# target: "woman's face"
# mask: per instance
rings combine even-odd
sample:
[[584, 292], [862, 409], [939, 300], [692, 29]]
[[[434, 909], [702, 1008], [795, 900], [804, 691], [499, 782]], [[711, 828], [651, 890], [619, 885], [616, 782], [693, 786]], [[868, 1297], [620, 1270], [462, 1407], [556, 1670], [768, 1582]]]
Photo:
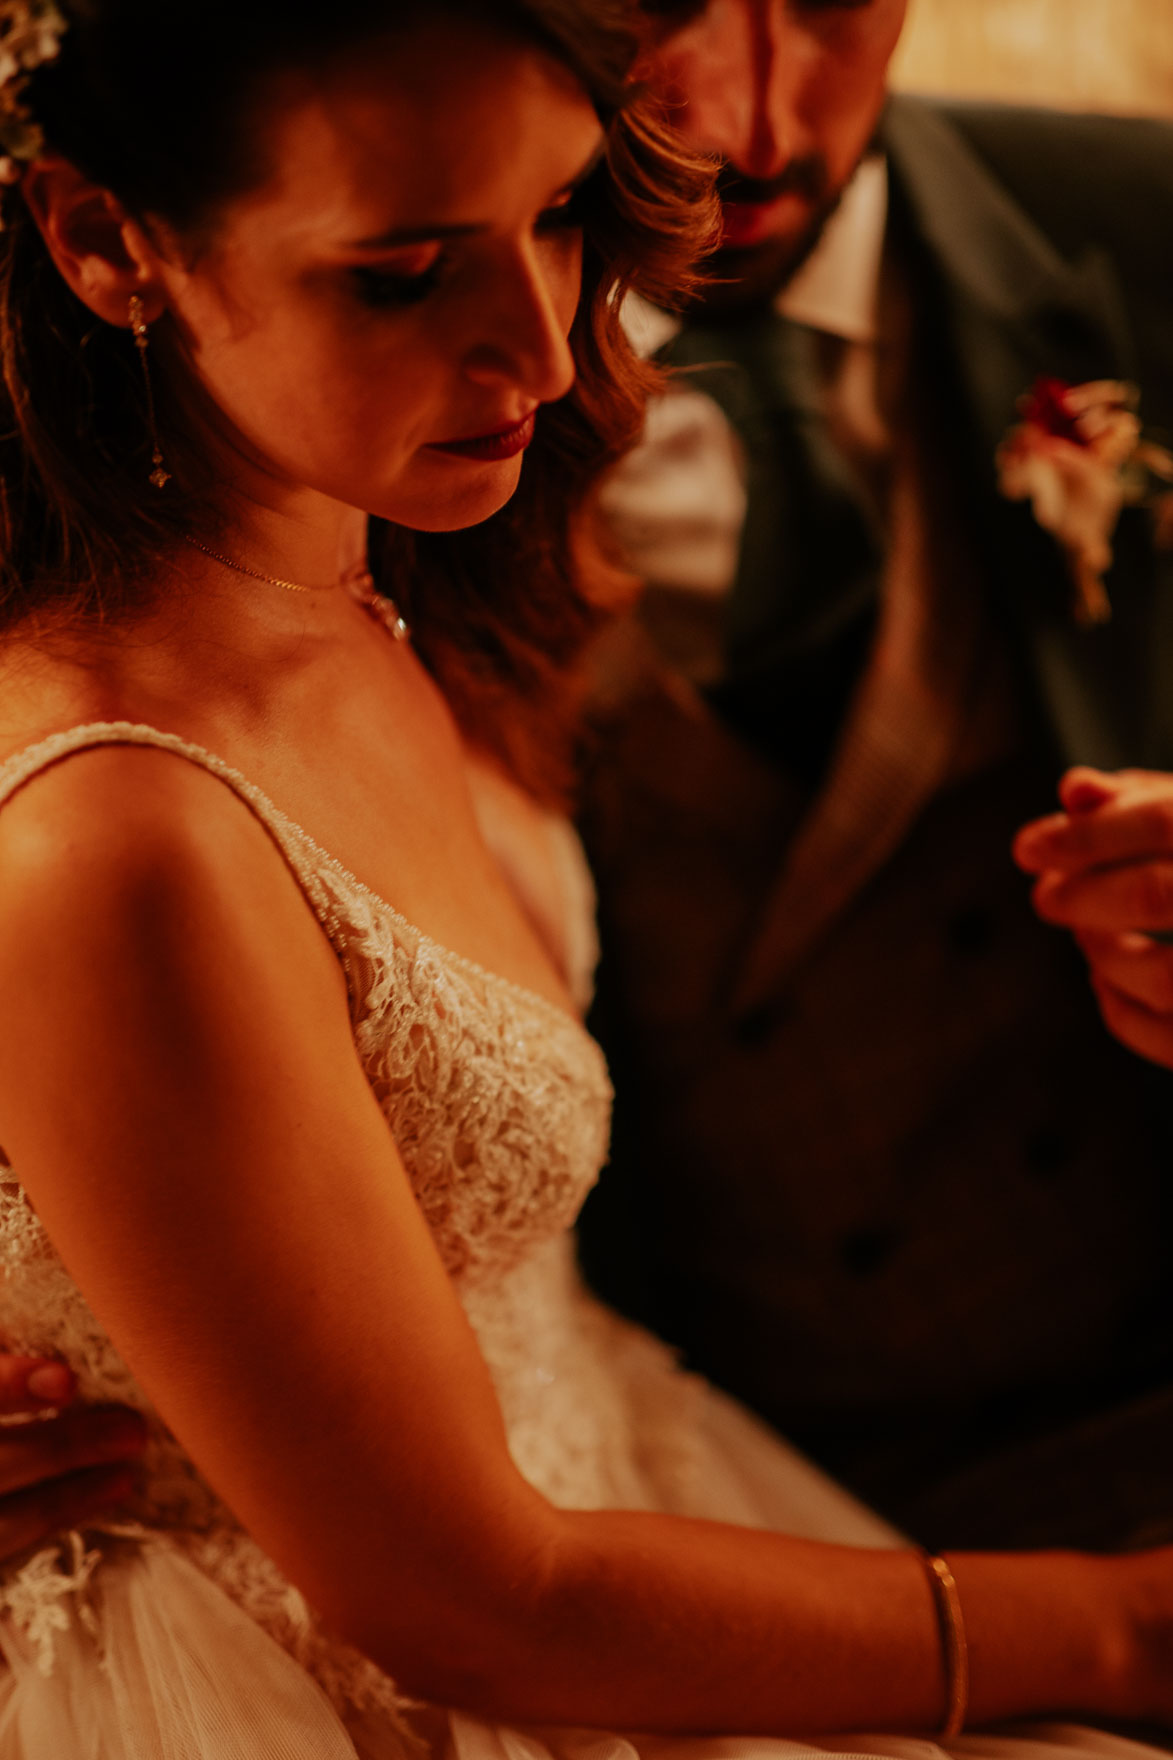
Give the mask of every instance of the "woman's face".
[[580, 294], [581, 236], [575, 224], [574, 189], [600, 153], [603, 134], [590, 101], [568, 72], [538, 50], [465, 24], [429, 27], [373, 44], [322, 71], [285, 76], [262, 132], [271, 170], [262, 186], [228, 205], [195, 261], [167, 252], [158, 272], [191, 368], [213, 401], [237, 456], [231, 474], [268, 502], [305, 489], [419, 529], [453, 529], [483, 520], [513, 494], [537, 405], [563, 397], [574, 379], [567, 337]]

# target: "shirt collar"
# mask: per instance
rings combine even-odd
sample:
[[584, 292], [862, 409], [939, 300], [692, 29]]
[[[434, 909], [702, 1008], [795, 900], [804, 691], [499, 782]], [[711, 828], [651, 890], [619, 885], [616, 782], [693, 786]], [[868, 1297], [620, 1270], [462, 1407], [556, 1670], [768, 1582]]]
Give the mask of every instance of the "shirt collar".
[[854, 343], [875, 344], [878, 332], [878, 302], [881, 264], [888, 211], [888, 171], [884, 157], [873, 153], [861, 163], [811, 255], [775, 299], [775, 310], [783, 317]]
[[[888, 172], [885, 158], [873, 153], [860, 164], [812, 254], [775, 299], [775, 310], [782, 316], [851, 341], [874, 344], [878, 333], [878, 303], [881, 263], [888, 212]], [[641, 357], [649, 359], [681, 332], [685, 320], [652, 304], [634, 292], [625, 299], [622, 316], [628, 339]]]
[[621, 322], [628, 341], [638, 357], [650, 360], [679, 334], [684, 326], [684, 321], [680, 316], [657, 307], [637, 292], [629, 292], [624, 300], [621, 311]]

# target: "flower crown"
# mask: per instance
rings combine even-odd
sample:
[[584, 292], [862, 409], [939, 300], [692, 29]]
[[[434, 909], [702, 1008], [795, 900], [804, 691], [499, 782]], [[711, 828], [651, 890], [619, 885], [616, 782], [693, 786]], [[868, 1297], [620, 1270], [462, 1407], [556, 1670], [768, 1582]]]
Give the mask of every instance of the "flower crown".
[[23, 100], [28, 79], [35, 70], [57, 56], [67, 22], [53, 0], [0, 0], [0, 182], [15, 182], [23, 166], [36, 158], [43, 148], [43, 134]]

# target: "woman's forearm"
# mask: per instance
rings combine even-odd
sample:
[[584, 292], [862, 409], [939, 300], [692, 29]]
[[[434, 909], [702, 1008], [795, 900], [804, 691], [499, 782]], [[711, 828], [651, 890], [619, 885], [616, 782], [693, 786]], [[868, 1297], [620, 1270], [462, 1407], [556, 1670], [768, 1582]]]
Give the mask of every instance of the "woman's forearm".
[[[407, 1682], [422, 1693], [498, 1719], [672, 1731], [787, 1733], [859, 1729], [933, 1731], [943, 1724], [947, 1689], [936, 1605], [922, 1557], [913, 1549], [875, 1550], [834, 1546], [669, 1516], [588, 1512], [561, 1517], [562, 1536], [547, 1552], [544, 1580], [516, 1594], [478, 1668], [467, 1656], [440, 1658], [429, 1678]], [[969, 1723], [1043, 1714], [1153, 1715], [1153, 1706], [1130, 1703], [1125, 1585], [1109, 1560], [1058, 1553], [954, 1556], [972, 1665]]]

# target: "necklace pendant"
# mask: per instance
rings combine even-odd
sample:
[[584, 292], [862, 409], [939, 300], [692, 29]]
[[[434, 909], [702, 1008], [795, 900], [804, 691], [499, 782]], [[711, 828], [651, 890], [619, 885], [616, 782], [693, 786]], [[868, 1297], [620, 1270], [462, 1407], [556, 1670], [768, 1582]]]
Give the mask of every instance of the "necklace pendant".
[[378, 590], [373, 574], [368, 569], [360, 567], [345, 578], [345, 584], [365, 610], [382, 625], [395, 641], [406, 641], [410, 635], [410, 628], [392, 599]]
[[383, 626], [396, 642], [406, 641], [410, 635], [410, 628], [393, 601], [384, 595], [374, 590], [372, 581], [372, 587], [363, 600], [365, 607]]

